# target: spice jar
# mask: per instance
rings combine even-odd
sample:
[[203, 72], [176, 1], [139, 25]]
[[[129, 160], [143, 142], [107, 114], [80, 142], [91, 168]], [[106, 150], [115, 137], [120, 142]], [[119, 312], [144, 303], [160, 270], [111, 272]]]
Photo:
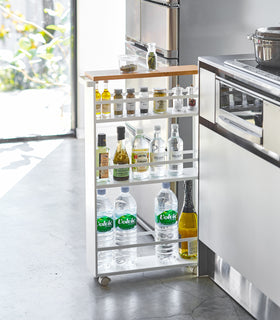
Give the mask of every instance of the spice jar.
[[[155, 100], [153, 109], [154, 113], [166, 113], [167, 109], [167, 100]], [[160, 97], [165, 97], [167, 96], [166, 89], [154, 89], [154, 93], [153, 96], [157, 98]]]
[[[127, 100], [126, 105], [127, 115], [130, 116], [134, 116], [135, 114], [135, 101], [131, 101], [131, 102]], [[135, 89], [133, 88], [129, 88], [128, 90], [127, 88], [127, 92], [126, 99], [134, 99], [135, 97]]]
[[147, 115], [148, 113], [149, 106], [149, 102], [148, 97], [149, 99], [148, 87], [141, 87], [140, 90], [139, 94], [139, 98], [141, 98], [140, 105], [140, 114], [143, 115]]
[[157, 64], [156, 43], [148, 43], [148, 50], [146, 58], [147, 66], [150, 71], [156, 70]]
[[[121, 103], [114, 103], [114, 116], [117, 117], [121, 117], [123, 114], [123, 102], [119, 102]], [[115, 89], [114, 92], [114, 100], [121, 99], [123, 99], [122, 90], [123, 89]]]

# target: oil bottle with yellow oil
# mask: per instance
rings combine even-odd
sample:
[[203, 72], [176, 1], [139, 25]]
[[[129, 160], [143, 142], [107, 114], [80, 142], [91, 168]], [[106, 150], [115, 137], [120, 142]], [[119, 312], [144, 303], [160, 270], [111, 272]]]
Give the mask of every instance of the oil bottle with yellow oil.
[[187, 180], [189, 181], [185, 181], [185, 196], [184, 203], [183, 207], [179, 216], [179, 225], [178, 223], [179, 231], [179, 235], [180, 239], [187, 238], [186, 241], [179, 243], [179, 254], [181, 258], [186, 259], [193, 259], [197, 258], [197, 214], [194, 209], [193, 200], [193, 184], [192, 180]]

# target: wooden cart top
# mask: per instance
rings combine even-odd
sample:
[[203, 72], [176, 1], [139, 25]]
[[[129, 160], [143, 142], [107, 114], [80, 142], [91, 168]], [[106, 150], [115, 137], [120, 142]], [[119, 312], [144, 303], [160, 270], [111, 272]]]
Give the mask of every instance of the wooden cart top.
[[85, 74], [86, 77], [93, 81], [115, 80], [124, 79], [148, 78], [155, 77], [160, 77], [177, 76], [198, 74], [198, 67], [195, 65], [183, 65], [181, 66], [173, 66], [163, 67], [158, 69], [154, 71], [143, 70], [143, 71], [128, 73], [123, 73], [118, 70], [112, 70], [90, 71], [86, 71]]

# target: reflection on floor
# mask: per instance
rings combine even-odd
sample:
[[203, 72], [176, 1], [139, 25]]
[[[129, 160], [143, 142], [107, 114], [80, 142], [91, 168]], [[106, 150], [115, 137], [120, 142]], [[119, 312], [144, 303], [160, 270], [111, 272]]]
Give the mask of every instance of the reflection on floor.
[[[149, 319], [198, 320], [246, 320], [253, 319], [222, 290], [207, 278], [197, 278], [182, 269], [115, 276], [107, 288], [100, 287], [87, 271], [85, 257], [84, 155], [84, 144], [83, 140], [66, 139], [52, 150], [45, 158], [40, 154], [34, 153], [32, 159], [41, 161], [14, 185], [0, 200], [0, 319], [7, 320], [115, 320]], [[6, 162], [3, 166], [12, 168], [10, 172], [17, 170], [19, 164], [23, 164], [27, 159], [17, 157], [10, 164]], [[29, 143], [19, 145], [26, 152], [32, 147]], [[42, 147], [45, 142], [38, 142]]]

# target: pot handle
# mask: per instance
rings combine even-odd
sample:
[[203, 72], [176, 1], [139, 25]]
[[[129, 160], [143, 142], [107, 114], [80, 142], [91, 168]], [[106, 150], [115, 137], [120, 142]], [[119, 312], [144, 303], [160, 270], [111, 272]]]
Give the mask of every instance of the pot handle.
[[249, 40], [253, 40], [254, 36], [254, 34], [250, 34], [248, 35], [247, 36], [248, 41]]

